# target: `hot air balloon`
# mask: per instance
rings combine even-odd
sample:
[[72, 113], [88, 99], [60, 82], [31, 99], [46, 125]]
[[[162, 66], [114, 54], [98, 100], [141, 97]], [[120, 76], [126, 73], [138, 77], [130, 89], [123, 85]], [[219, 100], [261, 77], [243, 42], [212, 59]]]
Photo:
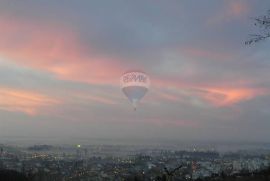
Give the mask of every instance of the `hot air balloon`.
[[149, 76], [145, 73], [141, 71], [128, 71], [122, 75], [120, 81], [122, 90], [124, 94], [125, 94], [132, 104], [134, 108], [134, 110], [136, 110], [138, 101], [140, 101], [148, 91], [150, 85], [150, 81]]

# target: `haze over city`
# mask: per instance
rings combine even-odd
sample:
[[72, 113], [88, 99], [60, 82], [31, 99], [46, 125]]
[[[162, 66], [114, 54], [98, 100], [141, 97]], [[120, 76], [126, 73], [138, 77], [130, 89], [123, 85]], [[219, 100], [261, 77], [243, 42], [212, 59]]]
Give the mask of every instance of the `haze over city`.
[[[94, 0], [88, 1], [79, 0], [75, 1], [35, 0], [18, 1], [0, 0], [0, 138], [10, 140], [14, 139], [49, 140], [92, 139], [125, 140], [131, 142], [141, 140], [148, 142], [152, 140], [179, 140], [184, 141], [201, 140], [205, 141], [270, 142], [270, 70], [270, 45], [269, 40], [250, 45], [244, 45], [249, 36], [257, 31], [252, 18], [265, 14], [270, 6], [270, 1], [234, 0], [206, 0], [202, 1], [190, 0], [176, 1], [146, 0], [127, 1], [123, 0], [107, 1]], [[146, 72], [151, 79], [151, 86], [147, 94], [140, 102], [136, 111], [122, 92], [120, 85], [120, 78], [123, 73], [134, 68]]]

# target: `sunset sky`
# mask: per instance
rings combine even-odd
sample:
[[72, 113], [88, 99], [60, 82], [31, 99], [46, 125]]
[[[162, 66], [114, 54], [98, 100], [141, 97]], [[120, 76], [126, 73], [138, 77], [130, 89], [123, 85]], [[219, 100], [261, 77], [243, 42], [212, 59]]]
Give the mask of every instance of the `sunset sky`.
[[[104, 0], [27, 0], [23, 1], [9, 0], [0, 0], [0, 137], [63, 138], [139, 139], [144, 140], [158, 139], [185, 140], [270, 141], [270, 40], [250, 45], [244, 45], [250, 34], [258, 32], [251, 17], [264, 15], [270, 7], [270, 1], [238, 0], [140, 0], [133, 1], [125, 0], [108, 1]], [[121, 91], [119, 78], [124, 72], [131, 69], [138, 69], [148, 73], [151, 79], [151, 88], [134, 112], [131, 104]]]

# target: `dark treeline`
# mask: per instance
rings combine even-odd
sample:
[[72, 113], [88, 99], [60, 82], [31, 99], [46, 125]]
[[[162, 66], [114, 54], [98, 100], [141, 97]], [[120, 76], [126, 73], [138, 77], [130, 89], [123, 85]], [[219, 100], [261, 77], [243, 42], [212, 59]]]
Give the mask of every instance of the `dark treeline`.
[[[254, 173], [241, 173], [233, 175], [229, 175], [229, 176], [224, 174], [218, 175], [214, 175], [211, 177], [200, 179], [194, 180], [197, 181], [270, 181], [270, 168], [268, 168], [268, 169]], [[161, 176], [156, 176], [155, 179], [157, 181], [187, 181], [188, 179], [181, 178], [177, 177], [170, 176], [165, 173]], [[146, 179], [144, 179], [139, 176], [128, 177], [127, 181], [149, 181]]]
[[268, 170], [264, 170], [256, 173], [242, 173], [229, 176], [227, 176], [223, 174], [220, 175], [222, 176], [217, 176], [209, 178], [201, 179], [196, 180], [199, 181], [270, 181], [270, 168], [266, 169]]
[[[200, 179], [195, 180], [198, 181], [270, 181], [270, 167], [269, 169], [265, 170], [255, 173], [244, 173], [227, 176], [223, 174], [217, 176], [213, 176], [208, 178]], [[0, 180], [7, 181], [46, 181], [46, 179], [32, 175], [30, 176], [26, 176], [25, 174], [21, 173], [11, 170], [0, 170]], [[156, 181], [184, 181], [187, 179], [176, 178], [172, 176], [166, 175], [166, 173], [163, 174], [165, 175], [159, 176], [154, 176]], [[131, 176], [126, 179], [128, 181], [147, 181], [150, 179], [143, 178], [139, 176]], [[51, 178], [48, 181], [56, 180], [59, 180], [56, 178]]]
[[24, 174], [11, 170], [0, 170], [0, 180], [3, 181], [30, 181]]

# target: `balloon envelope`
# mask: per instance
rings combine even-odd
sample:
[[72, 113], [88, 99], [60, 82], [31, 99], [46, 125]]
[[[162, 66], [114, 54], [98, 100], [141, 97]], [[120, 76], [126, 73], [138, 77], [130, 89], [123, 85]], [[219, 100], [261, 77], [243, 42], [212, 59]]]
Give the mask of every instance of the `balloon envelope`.
[[121, 77], [121, 87], [124, 94], [126, 95], [133, 105], [133, 106], [136, 111], [137, 102], [141, 100], [147, 92], [149, 88], [150, 84], [150, 80], [148, 75], [146, 73], [139, 71], [131, 71], [124, 73]]

